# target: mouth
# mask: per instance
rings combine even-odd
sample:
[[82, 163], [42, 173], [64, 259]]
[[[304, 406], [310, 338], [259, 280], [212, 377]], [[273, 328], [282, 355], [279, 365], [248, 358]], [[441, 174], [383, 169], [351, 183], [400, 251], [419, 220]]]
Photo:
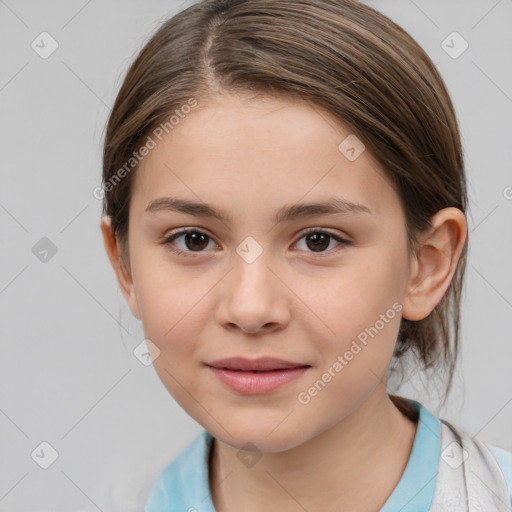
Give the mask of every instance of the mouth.
[[232, 358], [227, 358], [215, 361], [211, 363], [207, 363], [207, 366], [220, 369], [245, 372], [267, 372], [285, 370], [299, 368], [310, 367], [310, 365], [302, 363], [297, 363], [281, 359], [266, 357], [251, 360], [243, 357], [234, 357]]
[[222, 383], [231, 390], [244, 395], [256, 395], [267, 394], [296, 379], [303, 375], [311, 365], [272, 358], [263, 358], [252, 360], [237, 357], [215, 361], [206, 365], [217, 378]]

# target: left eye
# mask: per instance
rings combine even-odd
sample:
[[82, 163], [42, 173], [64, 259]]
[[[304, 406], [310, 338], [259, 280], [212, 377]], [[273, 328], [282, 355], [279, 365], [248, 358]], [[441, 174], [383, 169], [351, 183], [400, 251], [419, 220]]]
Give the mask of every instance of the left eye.
[[[203, 252], [208, 246], [210, 241], [216, 245], [208, 234], [195, 229], [187, 229], [181, 230], [163, 239], [161, 243], [169, 248], [173, 252], [180, 254], [199, 252]], [[314, 253], [320, 253], [327, 252], [326, 250], [334, 239], [338, 243], [338, 247], [341, 245], [347, 245], [351, 242], [342, 238], [327, 231], [319, 229], [311, 229], [302, 235], [298, 242], [304, 238], [307, 248]], [[181, 248], [176, 246], [175, 241], [182, 237], [184, 237], [182, 241], [184, 244]]]
[[327, 231], [317, 229], [313, 229], [303, 234], [299, 241], [303, 238], [307, 239], [306, 240], [306, 245], [309, 249], [313, 248], [313, 252], [328, 252], [324, 250], [330, 245], [330, 244], [333, 239], [338, 243], [338, 247], [342, 245], [348, 245], [349, 241], [342, 238]]

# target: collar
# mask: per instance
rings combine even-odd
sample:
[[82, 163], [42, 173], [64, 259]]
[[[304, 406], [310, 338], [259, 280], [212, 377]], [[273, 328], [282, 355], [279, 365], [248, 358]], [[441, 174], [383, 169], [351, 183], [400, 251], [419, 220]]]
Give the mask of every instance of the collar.
[[380, 512], [429, 512], [433, 500], [440, 454], [441, 440], [441, 421], [418, 402], [408, 399], [419, 413], [418, 424], [416, 433], [410, 457], [402, 477]]

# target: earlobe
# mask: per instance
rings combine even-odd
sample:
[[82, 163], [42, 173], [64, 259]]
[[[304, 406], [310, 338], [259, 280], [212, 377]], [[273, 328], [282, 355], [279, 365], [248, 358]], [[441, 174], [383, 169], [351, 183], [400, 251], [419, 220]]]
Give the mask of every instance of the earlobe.
[[105, 249], [115, 274], [122, 293], [130, 308], [132, 313], [136, 318], [141, 319], [134, 286], [130, 270], [126, 268], [126, 266], [122, 258], [118, 239], [113, 232], [111, 225], [111, 218], [108, 216], [103, 216], [100, 223]]
[[454, 275], [467, 238], [467, 225], [464, 213], [460, 209], [449, 207], [439, 211], [431, 218], [432, 228], [427, 232], [419, 236], [419, 246], [411, 261], [408, 285], [403, 303], [402, 315], [405, 319], [416, 321], [426, 318], [443, 298], [451, 282]]

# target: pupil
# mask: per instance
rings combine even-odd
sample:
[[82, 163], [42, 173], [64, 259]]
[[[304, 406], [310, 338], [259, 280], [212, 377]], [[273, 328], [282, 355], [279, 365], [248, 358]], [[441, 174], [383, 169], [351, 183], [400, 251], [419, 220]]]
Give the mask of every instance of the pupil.
[[[207, 240], [207, 236], [200, 233], [195, 232], [191, 233], [187, 233], [185, 236], [185, 242], [187, 246], [190, 250], [199, 250], [203, 249], [208, 245]], [[201, 238], [202, 240], [203, 243], [201, 243]]]
[[312, 240], [313, 242], [313, 246], [311, 247], [308, 242], [308, 248], [313, 249], [319, 249], [317, 248], [323, 249], [327, 248], [329, 244], [329, 235], [328, 235], [324, 233], [317, 233], [306, 236], [306, 240], [308, 241]]

